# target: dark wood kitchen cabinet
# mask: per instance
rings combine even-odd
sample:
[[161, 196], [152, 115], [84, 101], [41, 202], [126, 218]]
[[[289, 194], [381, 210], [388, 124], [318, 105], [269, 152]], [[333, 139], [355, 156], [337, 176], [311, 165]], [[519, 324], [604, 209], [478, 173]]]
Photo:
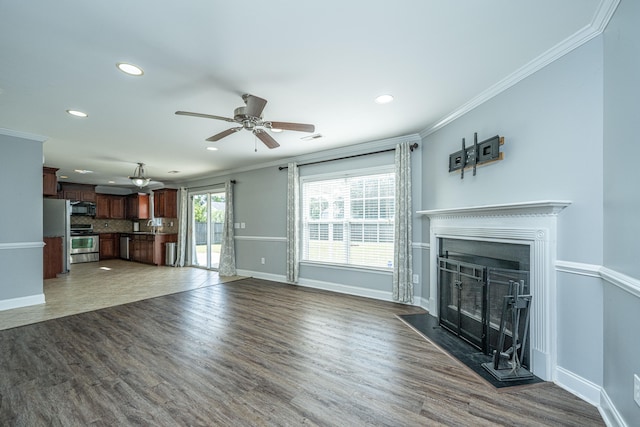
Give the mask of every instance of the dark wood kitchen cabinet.
[[43, 196], [50, 196], [57, 197], [57, 174], [58, 168], [46, 167], [45, 165], [43, 168]]
[[130, 246], [131, 250], [130, 257], [132, 261], [150, 264], [154, 264], [153, 255], [153, 248], [155, 239], [155, 235], [145, 234], [134, 234], [131, 241]]
[[96, 212], [95, 219], [125, 219], [125, 197], [116, 195], [96, 194]]
[[118, 258], [119, 256], [119, 233], [101, 233], [99, 236], [99, 259], [102, 260]]
[[136, 220], [139, 219], [149, 219], [150, 216], [149, 195], [144, 193], [136, 193], [128, 196], [126, 200], [126, 219]]
[[158, 218], [177, 218], [177, 189], [162, 189], [154, 191], [154, 216]]
[[63, 272], [63, 254], [62, 237], [44, 237], [42, 241], [46, 244], [43, 249], [43, 279], [49, 279], [57, 277], [58, 274]]
[[167, 243], [173, 242], [173, 243], [177, 242], [177, 234], [132, 234], [130, 244], [130, 259], [141, 263], [152, 264], [160, 266], [165, 264], [166, 256], [165, 252]]
[[58, 198], [66, 199], [72, 201], [77, 201], [96, 202], [95, 186], [86, 184], [64, 183], [60, 183], [60, 191], [56, 194], [58, 194]]

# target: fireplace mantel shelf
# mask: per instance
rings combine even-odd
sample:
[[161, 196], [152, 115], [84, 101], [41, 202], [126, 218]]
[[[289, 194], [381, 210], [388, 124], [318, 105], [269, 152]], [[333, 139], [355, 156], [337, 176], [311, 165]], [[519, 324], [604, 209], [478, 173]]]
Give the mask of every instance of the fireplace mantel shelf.
[[535, 201], [488, 205], [449, 208], [430, 210], [423, 210], [415, 212], [419, 215], [424, 215], [430, 217], [455, 216], [465, 217], [482, 216], [505, 216], [528, 215], [555, 215], [571, 204], [571, 201], [561, 200], [544, 200], [542, 201]]

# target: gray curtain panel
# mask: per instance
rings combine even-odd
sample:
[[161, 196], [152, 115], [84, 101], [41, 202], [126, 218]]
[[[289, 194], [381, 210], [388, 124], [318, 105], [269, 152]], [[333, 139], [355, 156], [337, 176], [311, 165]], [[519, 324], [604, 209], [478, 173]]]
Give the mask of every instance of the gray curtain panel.
[[392, 292], [393, 300], [405, 303], [413, 303], [412, 262], [412, 210], [410, 152], [410, 142], [397, 144], [395, 154], [395, 237], [393, 277]]
[[288, 163], [287, 218], [287, 230], [286, 234], [287, 240], [286, 257], [287, 255], [286, 268], [286, 278], [288, 282], [297, 283], [299, 275], [299, 201], [300, 197], [299, 184], [299, 171], [296, 163]]
[[178, 229], [177, 257], [175, 265], [177, 267], [184, 267], [186, 264], [186, 254], [188, 230], [188, 190], [184, 187], [180, 187], [180, 194], [179, 218]]
[[233, 185], [230, 180], [225, 182], [225, 213], [220, 256], [219, 267], [218, 271], [220, 276], [234, 276], [237, 274], [236, 269], [235, 257], [234, 234], [233, 194]]

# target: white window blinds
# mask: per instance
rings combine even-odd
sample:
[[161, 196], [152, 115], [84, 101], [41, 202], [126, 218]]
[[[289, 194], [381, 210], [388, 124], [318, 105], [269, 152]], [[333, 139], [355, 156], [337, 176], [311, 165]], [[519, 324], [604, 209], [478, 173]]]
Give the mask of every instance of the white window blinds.
[[331, 179], [302, 181], [303, 261], [310, 261], [392, 269], [394, 238], [394, 203], [395, 181], [394, 172], [365, 175], [357, 175]]

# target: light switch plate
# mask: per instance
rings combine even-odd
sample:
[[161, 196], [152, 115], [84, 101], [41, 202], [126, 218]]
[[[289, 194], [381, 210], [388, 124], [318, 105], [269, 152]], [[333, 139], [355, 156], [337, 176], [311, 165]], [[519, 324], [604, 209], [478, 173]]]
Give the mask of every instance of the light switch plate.
[[418, 284], [419, 282], [419, 275], [417, 274], [413, 274], [412, 279], [413, 284]]
[[634, 399], [637, 405], [640, 406], [640, 377], [637, 373], [634, 376]]

